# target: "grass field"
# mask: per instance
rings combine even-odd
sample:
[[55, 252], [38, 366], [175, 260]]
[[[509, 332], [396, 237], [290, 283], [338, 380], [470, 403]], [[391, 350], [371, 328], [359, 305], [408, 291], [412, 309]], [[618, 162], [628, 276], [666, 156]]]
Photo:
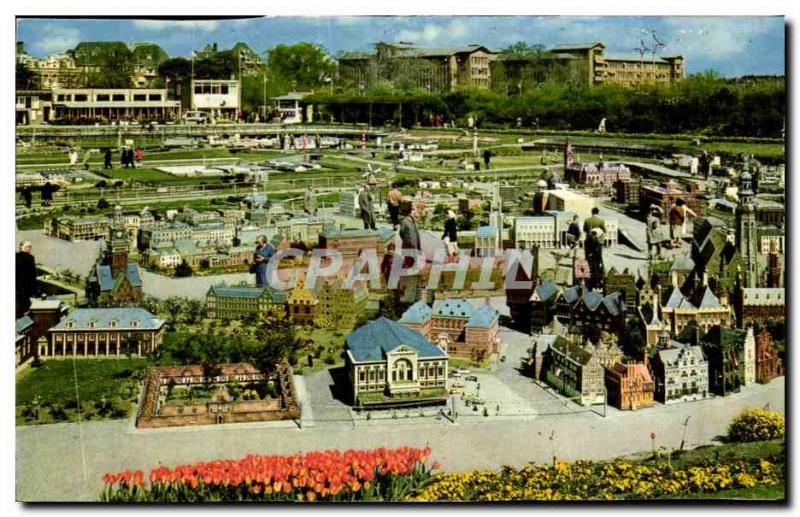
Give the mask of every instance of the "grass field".
[[[83, 411], [81, 416], [86, 419], [120, 418], [130, 414], [135, 405], [139, 390], [138, 381], [134, 379], [149, 363], [148, 359], [123, 357], [108, 359], [47, 360], [39, 367], [30, 367], [18, 375], [16, 381], [16, 425], [52, 423], [66, 421], [73, 422], [78, 420], [77, 402], [79, 398]], [[107, 413], [97, 410], [105, 401], [112, 405]], [[38, 418], [34, 410], [38, 399]]]

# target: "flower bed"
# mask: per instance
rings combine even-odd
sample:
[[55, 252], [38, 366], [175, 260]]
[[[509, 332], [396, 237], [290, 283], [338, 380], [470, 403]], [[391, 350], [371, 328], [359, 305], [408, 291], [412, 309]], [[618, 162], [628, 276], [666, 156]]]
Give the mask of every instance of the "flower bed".
[[505, 467], [498, 471], [473, 471], [457, 474], [435, 475], [429, 484], [408, 500], [420, 502], [447, 501], [513, 501], [645, 499], [677, 497], [683, 494], [712, 493], [721, 490], [776, 485], [782, 482], [782, 473], [773, 462], [767, 459], [744, 461], [736, 459], [714, 465], [692, 466], [677, 469], [666, 463], [640, 464], [620, 460], [609, 463], [599, 463], [580, 461], [570, 464], [558, 460], [554, 465], [530, 465], [520, 469]]
[[100, 499], [105, 502], [216, 502], [239, 501], [392, 501], [403, 500], [429, 480], [436, 464], [429, 467], [425, 463], [430, 454], [430, 448], [422, 449], [403, 447], [398, 449], [385, 449], [312, 452], [285, 456], [262, 456], [250, 455], [240, 460], [218, 460], [174, 467], [160, 467], [151, 469], [148, 482], [141, 471], [127, 471], [103, 475], [105, 487]]

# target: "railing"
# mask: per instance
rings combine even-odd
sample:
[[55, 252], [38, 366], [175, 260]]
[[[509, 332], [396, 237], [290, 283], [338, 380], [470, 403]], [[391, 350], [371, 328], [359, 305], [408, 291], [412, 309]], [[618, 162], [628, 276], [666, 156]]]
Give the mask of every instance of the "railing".
[[54, 125], [40, 126], [16, 126], [17, 137], [26, 138], [36, 136], [37, 138], [58, 137], [68, 138], [85, 137], [147, 136], [155, 137], [166, 136], [205, 136], [219, 134], [265, 135], [274, 135], [290, 133], [294, 134], [345, 135], [359, 135], [363, 133], [373, 136], [388, 134], [385, 129], [372, 127], [351, 125], [343, 126], [295, 124], [290, 125], [274, 124], [186, 124], [160, 125], [150, 128], [147, 123], [137, 125], [120, 126], [102, 125], [97, 126], [91, 125], [58, 126]]

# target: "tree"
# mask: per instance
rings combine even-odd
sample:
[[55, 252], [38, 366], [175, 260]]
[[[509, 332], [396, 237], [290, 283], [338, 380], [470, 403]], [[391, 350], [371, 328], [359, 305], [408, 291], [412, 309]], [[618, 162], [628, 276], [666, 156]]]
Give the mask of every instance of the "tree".
[[178, 315], [184, 310], [184, 300], [179, 297], [175, 296], [171, 296], [164, 300], [163, 305], [164, 310], [169, 314], [171, 322], [174, 324], [177, 320]]
[[181, 85], [187, 82], [191, 77], [191, 61], [184, 58], [170, 58], [158, 65], [158, 74], [161, 78], [168, 79], [173, 86], [173, 91], [176, 97], [180, 97], [181, 93]]
[[25, 90], [35, 88], [35, 75], [31, 69], [24, 63], [18, 62], [16, 65], [15, 81], [17, 90]]
[[273, 371], [275, 367], [281, 360], [289, 358], [295, 354], [298, 347], [297, 338], [294, 327], [284, 319], [272, 324], [264, 323], [256, 330], [256, 337], [258, 344], [254, 351], [253, 364], [263, 372], [268, 372]]
[[175, 267], [174, 276], [177, 277], [188, 277], [193, 275], [193, 269], [184, 258], [179, 265]]
[[187, 299], [184, 303], [184, 312], [186, 316], [187, 323], [193, 324], [200, 320], [204, 318], [205, 314], [205, 305], [200, 300], [192, 299]]
[[278, 45], [268, 51], [268, 65], [272, 81], [281, 84], [286, 90], [291, 85], [293, 89], [306, 90], [319, 88], [332, 78], [335, 68], [335, 64], [325, 48], [313, 43], [302, 42], [292, 45]]
[[645, 342], [643, 337], [641, 328], [635, 317], [627, 321], [625, 329], [624, 338], [621, 343], [624, 354], [627, 356], [638, 360], [644, 357], [645, 351]]
[[105, 209], [109, 208], [110, 204], [108, 202], [105, 198], [101, 198], [98, 200], [97, 207], [99, 209]]

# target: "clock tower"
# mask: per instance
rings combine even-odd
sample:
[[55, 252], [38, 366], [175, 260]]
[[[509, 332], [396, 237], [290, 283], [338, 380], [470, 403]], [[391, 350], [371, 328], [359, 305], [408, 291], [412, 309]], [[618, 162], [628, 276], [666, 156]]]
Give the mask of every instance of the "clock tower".
[[122, 207], [117, 205], [114, 210], [114, 214], [113, 221], [110, 228], [110, 237], [108, 243], [108, 250], [109, 264], [111, 267], [111, 271], [114, 276], [121, 273], [126, 274], [128, 266], [128, 262], [130, 247], [128, 236], [122, 218]]
[[749, 163], [745, 157], [742, 171], [739, 177], [738, 205], [736, 211], [736, 246], [741, 259], [744, 276], [744, 287], [750, 288], [757, 287], [758, 280], [757, 263], [758, 250], [757, 241], [757, 232], [754, 193], [752, 189], [752, 177], [749, 170]]

